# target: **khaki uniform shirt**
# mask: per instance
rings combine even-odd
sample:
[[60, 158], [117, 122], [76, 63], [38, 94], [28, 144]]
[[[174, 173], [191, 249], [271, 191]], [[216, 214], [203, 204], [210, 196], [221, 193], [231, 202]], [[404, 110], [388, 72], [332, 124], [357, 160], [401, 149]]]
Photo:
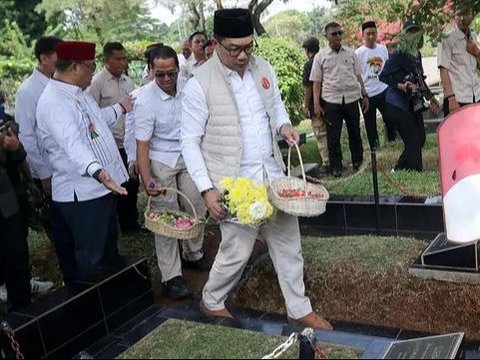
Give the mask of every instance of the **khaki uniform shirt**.
[[[438, 67], [443, 67], [448, 70], [456, 100], [461, 103], [472, 103], [475, 97], [475, 101], [480, 101], [480, 85], [477, 76], [477, 59], [466, 50], [467, 39], [465, 34], [455, 25], [443, 40], [438, 48], [438, 55], [437, 57]], [[471, 32], [471, 38], [480, 46], [477, 34]]]
[[[88, 91], [98, 104], [100, 108], [112, 106], [120, 101], [133, 91], [135, 87], [133, 81], [127, 76], [122, 74], [120, 78], [116, 78], [105, 68], [93, 77], [92, 83], [88, 90]], [[123, 148], [125, 133], [125, 122], [126, 118], [123, 114], [111, 129], [117, 144], [118, 148]]]
[[338, 53], [330, 48], [322, 48], [315, 56], [310, 76], [310, 80], [314, 82], [322, 82], [322, 91], [321, 95], [323, 100], [330, 103], [337, 104], [348, 104], [357, 101], [361, 98], [361, 88], [357, 76], [361, 75], [361, 68], [354, 50], [343, 45]]

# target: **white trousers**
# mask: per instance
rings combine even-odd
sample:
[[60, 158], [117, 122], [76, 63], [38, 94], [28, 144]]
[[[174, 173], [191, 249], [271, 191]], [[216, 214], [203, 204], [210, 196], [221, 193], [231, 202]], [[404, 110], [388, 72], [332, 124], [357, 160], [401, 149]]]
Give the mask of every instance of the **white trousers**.
[[225, 222], [220, 225], [222, 237], [221, 243], [207, 282], [203, 291], [203, 301], [206, 307], [211, 310], [220, 310], [225, 308], [225, 304], [228, 294], [239, 281], [246, 266], [258, 235], [265, 241], [274, 266], [285, 302], [288, 316], [294, 319], [298, 319], [312, 312], [310, 300], [305, 296], [305, 288], [303, 278], [303, 267], [304, 263], [302, 253], [298, 218], [278, 211], [275, 217], [257, 229], [237, 224]]
[[[186, 195], [193, 204], [199, 218], [203, 220], [206, 214], [206, 208], [203, 200], [188, 172], [182, 157], [180, 157], [175, 168], [171, 168], [159, 162], [151, 160], [151, 170], [154, 180], [163, 187], [167, 187], [176, 188]], [[165, 282], [175, 277], [182, 275], [181, 263], [178, 240], [157, 235], [155, 235], [155, 241], [158, 264], [162, 275], [162, 281]], [[180, 210], [193, 216], [193, 211], [183, 197], [173, 192], [168, 192], [163, 196], [161, 195], [152, 199], [152, 207], [159, 210], [176, 211]], [[191, 261], [196, 261], [202, 258], [204, 254], [202, 250], [204, 234], [203, 228], [200, 235], [196, 238], [189, 240], [182, 240], [183, 256], [184, 260]]]

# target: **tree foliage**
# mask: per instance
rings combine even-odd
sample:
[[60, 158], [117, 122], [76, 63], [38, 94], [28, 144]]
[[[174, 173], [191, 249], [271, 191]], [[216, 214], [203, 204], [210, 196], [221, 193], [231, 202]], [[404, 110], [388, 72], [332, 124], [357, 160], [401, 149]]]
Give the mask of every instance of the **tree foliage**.
[[303, 91], [302, 78], [303, 66], [306, 59], [301, 49], [290, 40], [277, 38], [260, 37], [258, 40], [258, 47], [255, 53], [266, 59], [272, 65], [276, 72], [277, 77], [281, 94], [291, 119], [292, 123], [297, 124], [303, 119], [302, 113], [303, 97]]
[[0, 33], [0, 79], [2, 83], [2, 88], [7, 92], [7, 103], [12, 104], [14, 95], [21, 82], [32, 70], [36, 63], [34, 58], [32, 49], [28, 47], [25, 39], [20, 28], [16, 23], [5, 20], [2, 27], [4, 29]]
[[100, 44], [113, 40], [120, 41], [136, 40], [140, 38], [154, 40], [161, 36], [165, 36], [168, 32], [168, 27], [164, 24], [160, 24], [150, 16], [145, 0], [118, 0], [114, 1], [106, 0], [43, 0], [41, 4], [37, 6], [37, 11], [44, 13], [48, 21], [58, 19], [62, 26], [63, 35], [76, 39], [88, 40]]
[[292, 39], [297, 43], [301, 43], [310, 31], [311, 29], [311, 24], [308, 16], [296, 10], [288, 10], [278, 14], [269, 19], [265, 24], [265, 29], [269, 36], [275, 37]]
[[[15, 22], [21, 31], [25, 40], [29, 44], [43, 34], [47, 28], [46, 20], [44, 16], [35, 11], [35, 7], [39, 4], [41, 0], [0, 0], [0, 19], [4, 20], [7, 19], [11, 22]], [[3, 28], [0, 23], [0, 32]]]

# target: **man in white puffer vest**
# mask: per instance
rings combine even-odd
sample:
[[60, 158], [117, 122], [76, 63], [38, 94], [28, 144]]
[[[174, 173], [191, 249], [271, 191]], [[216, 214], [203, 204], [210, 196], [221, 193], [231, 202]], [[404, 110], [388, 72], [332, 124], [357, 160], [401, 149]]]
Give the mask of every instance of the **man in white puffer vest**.
[[[203, 198], [211, 216], [219, 220], [224, 220], [227, 214], [221, 203], [221, 195], [218, 182], [227, 177], [247, 177], [259, 183], [267, 183], [284, 176], [284, 166], [280, 150], [277, 143], [278, 137], [284, 138], [292, 147], [299, 139], [299, 134], [291, 125], [288, 114], [282, 101], [273, 68], [264, 59], [252, 55], [255, 46], [251, 13], [245, 9], [225, 9], [214, 12], [214, 43], [216, 50], [211, 59], [193, 71], [193, 76], [185, 86], [181, 120], [182, 126], [182, 152], [187, 168]], [[278, 212], [276, 216], [257, 229], [226, 221], [221, 223], [222, 240], [202, 295], [201, 310], [209, 316], [233, 317], [225, 307], [225, 302], [230, 291], [239, 281], [252, 252], [257, 236], [261, 236], [266, 242], [285, 301], [288, 317], [303, 326], [321, 329], [331, 329], [331, 325], [313, 311], [310, 301], [305, 295], [303, 276], [303, 260], [298, 221], [297, 217]]]

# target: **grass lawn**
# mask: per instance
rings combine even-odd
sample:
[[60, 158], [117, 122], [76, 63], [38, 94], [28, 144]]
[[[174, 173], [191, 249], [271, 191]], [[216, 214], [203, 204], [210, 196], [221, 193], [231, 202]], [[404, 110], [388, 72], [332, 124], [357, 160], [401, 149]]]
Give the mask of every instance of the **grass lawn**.
[[[163, 324], [127, 351], [119, 356], [120, 359], [156, 359], [160, 358], [169, 359], [250, 359], [260, 358], [268, 354], [285, 341], [287, 337], [270, 336], [255, 332], [219, 326], [170, 319]], [[353, 359], [360, 358], [362, 354], [361, 350], [349, 348], [325, 346], [325, 350], [331, 359]], [[284, 359], [291, 359], [298, 358], [298, 344], [295, 344], [279, 358]]]
[[[305, 279], [306, 291], [317, 311], [332, 319], [433, 333], [444, 333], [464, 331], [469, 339], [480, 340], [480, 329], [478, 325], [478, 319], [480, 315], [480, 285], [474, 285], [424, 280], [410, 276], [408, 272], [409, 265], [421, 254], [427, 244], [417, 240], [405, 238], [391, 238], [368, 236], [354, 236], [356, 237], [323, 238], [307, 237], [303, 239], [303, 250], [305, 262]], [[268, 312], [285, 313], [284, 303], [270, 259], [266, 257], [256, 268], [252, 269], [243, 285], [230, 300], [236, 305]]]
[[[424, 172], [417, 172], [401, 171], [390, 173], [403, 149], [403, 142], [399, 139], [392, 143], [385, 142], [384, 135], [379, 126], [379, 134], [381, 147], [377, 152], [377, 159], [379, 174], [379, 189], [380, 195], [436, 196], [440, 194], [440, 176], [438, 170], [438, 151], [436, 134], [428, 134], [423, 151]], [[323, 178], [322, 182], [331, 194], [346, 195], [373, 195], [373, 185], [370, 167], [354, 176], [350, 161], [350, 152], [348, 146], [348, 137], [344, 126], [341, 142], [344, 161], [343, 179], [337, 180], [330, 176]], [[313, 137], [300, 147], [304, 163], [319, 163], [320, 159], [316, 141]], [[368, 150], [367, 137], [362, 123], [361, 128], [365, 151], [364, 156], [365, 161], [370, 161], [371, 156]], [[306, 120], [298, 126], [300, 132], [311, 132], [310, 120]], [[292, 158], [292, 163], [298, 166], [298, 157], [294, 151]]]

